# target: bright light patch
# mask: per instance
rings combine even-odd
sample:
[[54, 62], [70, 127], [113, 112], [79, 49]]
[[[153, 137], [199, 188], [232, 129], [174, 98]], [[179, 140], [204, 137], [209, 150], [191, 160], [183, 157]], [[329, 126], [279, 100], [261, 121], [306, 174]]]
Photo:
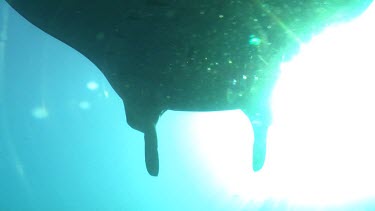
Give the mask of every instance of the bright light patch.
[[93, 90], [93, 91], [98, 89], [99, 85], [98, 86], [97, 82], [93, 81], [91, 81], [87, 83], [87, 87], [89, 90]]
[[[240, 110], [235, 111], [201, 113], [194, 118], [194, 128], [197, 132], [202, 140], [200, 143], [200, 154], [206, 158], [205, 161], [208, 167], [220, 177], [216, 178], [222, 182], [220, 183], [230, 182], [228, 183], [235, 182], [237, 174], [234, 172], [243, 172], [243, 168], [251, 168], [252, 157], [248, 154], [252, 144], [251, 138], [252, 134], [251, 127], [248, 119], [243, 114]], [[237, 144], [229, 145], [228, 147], [228, 140], [236, 140]], [[224, 131], [229, 131], [232, 133], [221, 133]]]
[[83, 110], [87, 110], [91, 108], [91, 104], [89, 102], [85, 101], [81, 101], [79, 104], [79, 107]]
[[42, 106], [43, 107], [37, 107], [32, 110], [32, 116], [38, 119], [44, 119], [48, 117], [49, 115], [48, 111], [46, 107]]
[[105, 91], [103, 92], [105, 97], [108, 98], [109, 96], [109, 92], [107, 90], [103, 90]]
[[225, 190], [221, 197], [225, 200], [229, 198], [238, 198], [242, 199], [237, 203], [243, 203], [243, 199], [262, 200], [266, 197], [264, 193], [251, 191], [248, 190], [260, 190], [264, 184], [255, 178], [259, 177], [252, 171], [252, 153], [253, 135], [250, 122], [240, 109], [234, 111], [210, 112], [191, 114], [191, 124], [192, 126], [188, 143], [195, 147], [189, 150], [190, 155], [193, 160], [195, 168], [201, 168], [199, 171], [205, 172], [206, 178], [210, 181], [203, 181], [207, 188], [215, 191], [216, 196], [220, 191]]
[[277, 201], [287, 201], [289, 205], [310, 207], [339, 206], [375, 197], [375, 172], [373, 168], [375, 146], [373, 143], [375, 139], [375, 101], [373, 93], [375, 89], [375, 59], [375, 33], [373, 21], [375, 13], [373, 5], [364, 15], [352, 22], [332, 27], [312, 39], [310, 43], [303, 45], [299, 54], [292, 61], [282, 65], [282, 72], [273, 95], [273, 108], [274, 122], [269, 132], [268, 138], [267, 159], [264, 167], [260, 172], [254, 173], [251, 168], [252, 136], [249, 122], [241, 112], [236, 111], [200, 114], [193, 118], [191, 135], [198, 139], [195, 149], [201, 163], [212, 179], [207, 184], [213, 182], [226, 190], [226, 200], [240, 199], [239, 206], [246, 208], [246, 204], [257, 202], [261, 203], [268, 200]]
[[369, 17], [369, 10], [362, 17], [350, 23], [329, 28], [320, 35], [313, 38], [311, 42], [303, 46], [299, 54], [290, 62], [282, 65], [282, 73], [275, 90], [273, 99], [274, 133], [271, 140], [269, 155], [269, 170], [278, 176], [275, 188], [281, 189], [278, 197], [285, 198], [296, 204], [325, 205], [349, 203], [375, 196], [375, 185], [372, 181], [375, 176], [371, 166], [375, 157], [372, 153], [375, 149], [372, 144], [375, 139], [373, 124], [375, 117], [375, 103], [373, 99], [375, 62], [373, 58], [375, 54], [374, 30], [368, 28], [373, 25], [374, 17]]

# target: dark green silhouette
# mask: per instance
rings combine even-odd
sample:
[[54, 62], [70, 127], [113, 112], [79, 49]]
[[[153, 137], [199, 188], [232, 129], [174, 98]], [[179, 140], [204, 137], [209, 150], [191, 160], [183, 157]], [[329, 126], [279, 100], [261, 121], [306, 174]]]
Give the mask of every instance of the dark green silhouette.
[[370, 4], [372, 0], [306, 0], [302, 1], [292, 0], [209, 0], [6, 0], [11, 6], [29, 21], [47, 33], [67, 44], [87, 57], [100, 69], [124, 102], [128, 124], [133, 128], [145, 133], [145, 159], [148, 172], [155, 177], [159, 171], [156, 125], [159, 117], [165, 110], [192, 111], [215, 111], [235, 109], [241, 109], [250, 119], [254, 131], [253, 168], [256, 171], [262, 168], [265, 160], [267, 130], [271, 123], [270, 100], [273, 87], [279, 73], [279, 65], [297, 52], [301, 41], [305, 41], [331, 23], [345, 21], [359, 14]]

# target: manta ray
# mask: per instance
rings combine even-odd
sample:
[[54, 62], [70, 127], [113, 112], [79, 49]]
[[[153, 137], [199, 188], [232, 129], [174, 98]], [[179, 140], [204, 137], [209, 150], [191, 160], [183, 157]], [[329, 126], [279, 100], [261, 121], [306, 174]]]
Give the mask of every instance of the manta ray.
[[144, 133], [145, 149], [145, 160], [148, 173], [153, 176], [157, 176], [159, 172], [159, 162], [156, 125], [160, 116], [167, 110], [184, 111], [216, 111], [240, 109], [250, 120], [254, 133], [253, 156], [253, 171], [259, 171], [265, 163], [267, 133], [272, 121], [270, 104], [272, 91], [279, 74], [280, 64], [289, 59], [297, 52], [301, 43], [309, 40], [312, 36], [331, 24], [349, 20], [363, 12], [373, 0], [312, 0], [296, 1], [274, 0], [6, 0], [8, 4], [27, 20], [35, 26], [81, 53], [97, 66], [123, 101], [125, 109], [127, 123], [134, 129]]

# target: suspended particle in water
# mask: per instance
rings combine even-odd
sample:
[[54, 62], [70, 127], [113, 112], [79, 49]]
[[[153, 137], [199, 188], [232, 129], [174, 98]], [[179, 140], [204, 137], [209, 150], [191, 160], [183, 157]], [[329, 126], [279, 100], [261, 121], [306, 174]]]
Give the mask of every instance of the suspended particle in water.
[[89, 90], [97, 90], [99, 86], [97, 82], [93, 81], [91, 81], [86, 84], [86, 85]]
[[48, 117], [49, 115], [49, 113], [46, 107], [44, 106], [41, 106], [37, 107], [32, 110], [32, 114], [34, 118], [39, 119], [44, 119]]
[[260, 45], [261, 41], [261, 39], [260, 38], [255, 36], [256, 35], [250, 35], [249, 38], [249, 44], [252, 45], [256, 46]]

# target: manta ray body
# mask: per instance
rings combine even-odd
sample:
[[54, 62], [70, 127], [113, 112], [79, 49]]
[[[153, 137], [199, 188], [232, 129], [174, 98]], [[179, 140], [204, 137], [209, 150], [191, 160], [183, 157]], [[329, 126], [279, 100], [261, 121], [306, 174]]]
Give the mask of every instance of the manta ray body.
[[370, 4], [372, 0], [316, 0], [294, 1], [272, 0], [31, 0], [6, 0], [18, 13], [40, 29], [70, 46], [92, 61], [103, 73], [114, 89], [123, 100], [128, 124], [133, 128], [144, 133], [146, 166], [150, 175], [157, 176], [159, 172], [156, 125], [161, 114], [166, 110], [187, 111], [213, 111], [241, 109], [249, 119], [254, 130], [253, 165], [254, 172], [261, 169], [265, 161], [267, 132], [271, 122], [270, 100], [273, 87], [278, 77], [280, 63], [288, 59], [298, 51], [300, 43], [309, 40], [313, 34], [317, 33], [329, 24], [348, 20], [358, 15]]

